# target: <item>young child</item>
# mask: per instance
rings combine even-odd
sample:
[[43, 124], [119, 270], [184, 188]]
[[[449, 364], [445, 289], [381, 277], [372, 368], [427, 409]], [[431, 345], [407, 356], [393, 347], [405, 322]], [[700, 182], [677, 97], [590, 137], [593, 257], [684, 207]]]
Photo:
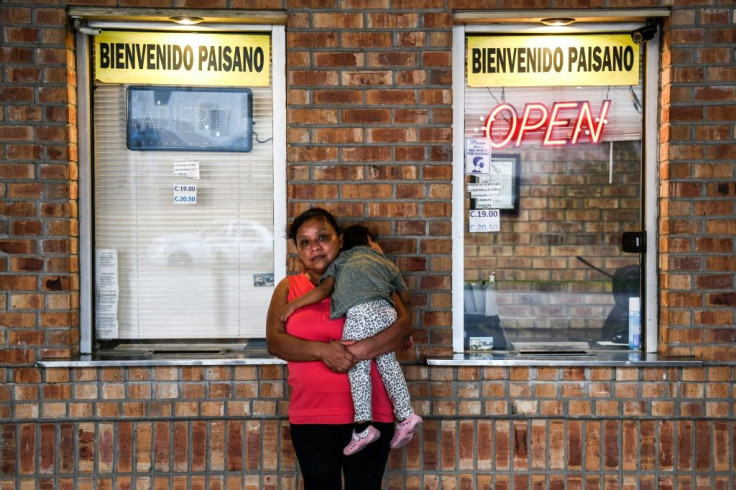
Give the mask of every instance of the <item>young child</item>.
[[[409, 309], [409, 294], [398, 268], [387, 258], [369, 230], [363, 225], [353, 225], [343, 230], [343, 244], [341, 253], [327, 269], [317, 287], [285, 305], [280, 312], [280, 319], [284, 322], [295, 309], [321, 301], [331, 295], [331, 318], [338, 318], [345, 313], [346, 319], [343, 331], [343, 340], [360, 340], [374, 335], [396, 322], [397, 314], [393, 304], [393, 292], [398, 292], [402, 301]], [[394, 353], [390, 352], [376, 358], [377, 366], [393, 406], [398, 423], [389, 447], [398, 448], [408, 444], [423, 422], [421, 417], [413, 412], [406, 382]], [[346, 455], [355, 454], [380, 437], [380, 433], [372, 424], [370, 360], [359, 361], [348, 373], [355, 412], [356, 425], [351, 440], [342, 452]]]

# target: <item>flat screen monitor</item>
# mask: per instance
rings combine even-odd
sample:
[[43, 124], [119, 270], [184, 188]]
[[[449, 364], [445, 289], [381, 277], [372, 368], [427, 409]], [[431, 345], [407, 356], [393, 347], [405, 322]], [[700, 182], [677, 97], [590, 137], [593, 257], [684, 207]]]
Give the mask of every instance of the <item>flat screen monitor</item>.
[[213, 88], [149, 86], [130, 86], [127, 90], [127, 135], [126, 142], [128, 149], [135, 151], [195, 151], [218, 152], [250, 152], [252, 148], [253, 123], [252, 118], [252, 90], [245, 88]]

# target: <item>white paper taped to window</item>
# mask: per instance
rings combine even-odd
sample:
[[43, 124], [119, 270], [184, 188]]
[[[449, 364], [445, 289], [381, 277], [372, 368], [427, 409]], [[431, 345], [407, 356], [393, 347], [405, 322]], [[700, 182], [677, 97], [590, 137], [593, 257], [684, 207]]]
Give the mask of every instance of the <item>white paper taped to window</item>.
[[96, 253], [95, 284], [96, 294], [95, 327], [98, 338], [103, 339], [118, 338], [118, 319], [117, 315], [119, 294], [118, 275], [118, 255], [116, 249], [98, 249]]

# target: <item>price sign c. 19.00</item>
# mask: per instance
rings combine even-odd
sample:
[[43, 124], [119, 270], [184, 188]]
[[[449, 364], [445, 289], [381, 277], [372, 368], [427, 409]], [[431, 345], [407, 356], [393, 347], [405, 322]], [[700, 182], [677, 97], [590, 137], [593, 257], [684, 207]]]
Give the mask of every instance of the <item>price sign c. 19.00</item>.
[[469, 232], [473, 233], [482, 232], [495, 232], [500, 231], [500, 214], [498, 209], [483, 209], [481, 210], [469, 210], [468, 222], [469, 226]]

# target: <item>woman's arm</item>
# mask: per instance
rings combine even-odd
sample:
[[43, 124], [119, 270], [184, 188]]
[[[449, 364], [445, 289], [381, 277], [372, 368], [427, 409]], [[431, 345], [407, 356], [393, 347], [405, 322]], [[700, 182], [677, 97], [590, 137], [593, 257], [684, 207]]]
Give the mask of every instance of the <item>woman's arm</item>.
[[287, 333], [284, 322], [279, 319], [279, 311], [287, 302], [289, 287], [288, 279], [284, 278], [276, 287], [272, 296], [267, 315], [266, 324], [266, 339], [268, 353], [274, 356], [287, 361], [323, 361], [329, 369], [338, 372], [346, 372], [355, 365], [358, 359], [339, 342], [321, 342], [304, 340]]
[[348, 350], [361, 360], [366, 359], [372, 359], [382, 354], [395, 351], [405, 345], [410, 339], [413, 329], [411, 318], [411, 314], [397, 292], [394, 296], [394, 301], [397, 314], [397, 320], [393, 324], [374, 336], [356, 342], [348, 345]]

